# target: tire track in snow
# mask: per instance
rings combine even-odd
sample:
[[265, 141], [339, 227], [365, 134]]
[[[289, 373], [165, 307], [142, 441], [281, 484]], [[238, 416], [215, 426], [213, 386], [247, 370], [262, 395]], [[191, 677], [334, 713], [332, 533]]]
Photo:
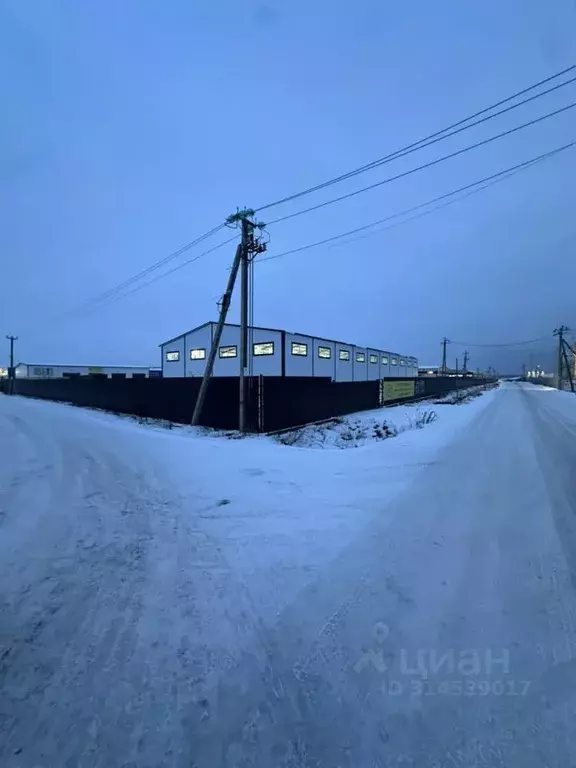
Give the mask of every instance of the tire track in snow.
[[[135, 452], [131, 434], [125, 445], [121, 433], [77, 418], [63, 419], [61, 412], [14, 400], [3, 405], [24, 414], [2, 413], [3, 421], [9, 420], [26, 458], [31, 449], [34, 461], [50, 456], [51, 469], [40, 479], [26, 473], [22, 493], [7, 500], [14, 523], [11, 542], [18, 542], [9, 560], [0, 561], [0, 601], [3, 611], [2, 629], [9, 652], [1, 669], [2, 693], [0, 700], [0, 763], [7, 768], [31, 768], [66, 764], [99, 768], [134, 764], [141, 768], [190, 764], [194, 748], [189, 736], [194, 721], [206, 715], [205, 681], [233, 666], [236, 650], [248, 641], [253, 623], [252, 607], [213, 538], [199, 525], [206, 502], [172, 493], [165, 469], [143, 450]], [[234, 616], [226, 617], [230, 599], [235, 601]], [[14, 515], [16, 505], [24, 510], [21, 517]]]
[[[549, 515], [544, 481], [531, 447], [519, 452], [517, 442], [529, 438], [530, 422], [518, 391], [504, 389], [471, 426], [468, 434], [444, 452], [437, 464], [418, 476], [415, 488], [398, 501], [395, 522], [387, 528], [374, 527], [336, 560], [327, 573], [282, 613], [274, 630], [262, 629], [253, 646], [213, 695], [219, 707], [195, 732], [197, 766], [322, 768], [433, 766], [437, 768], [529, 768], [570, 764], [576, 741], [570, 718], [574, 705], [559, 698], [554, 678], [557, 647], [575, 644], [572, 620], [576, 606]], [[381, 685], [395, 674], [404, 685], [409, 678], [399, 668], [402, 652], [434, 649], [440, 653], [451, 648], [458, 652], [467, 649], [509, 651], [515, 684], [527, 680], [534, 686], [530, 695], [471, 697], [385, 695]], [[379, 623], [388, 627], [384, 646], [374, 648], [373, 630]], [[383, 655], [369, 656], [368, 669], [355, 670], [360, 658], [381, 650]], [[537, 579], [540, 567], [545, 568], [547, 579]], [[514, 530], [522, 530], [514, 545]]]

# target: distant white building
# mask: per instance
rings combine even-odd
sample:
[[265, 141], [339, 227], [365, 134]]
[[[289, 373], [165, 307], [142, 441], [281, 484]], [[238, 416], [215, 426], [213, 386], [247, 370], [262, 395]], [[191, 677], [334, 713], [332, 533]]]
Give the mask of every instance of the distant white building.
[[[376, 380], [387, 377], [418, 377], [418, 362], [415, 357], [383, 349], [358, 346], [354, 344], [276, 329], [251, 327], [248, 334], [249, 368], [250, 375], [293, 376], [316, 376], [329, 377], [335, 381], [357, 381]], [[208, 322], [161, 344], [163, 377], [198, 377], [203, 375], [217, 324], [213, 322]], [[238, 376], [240, 372], [240, 326], [235, 324], [225, 324], [213, 370], [213, 376]]]
[[20, 363], [15, 367], [15, 378], [77, 378], [81, 377], [104, 378], [145, 378], [162, 375], [160, 369], [140, 366], [96, 366], [62, 365], [32, 364]]

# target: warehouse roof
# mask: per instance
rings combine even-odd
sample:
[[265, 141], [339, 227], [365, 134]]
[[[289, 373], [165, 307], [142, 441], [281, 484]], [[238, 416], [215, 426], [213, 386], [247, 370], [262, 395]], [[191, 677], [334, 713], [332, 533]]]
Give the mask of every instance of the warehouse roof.
[[159, 366], [145, 365], [120, 365], [114, 364], [110, 365], [96, 364], [83, 364], [75, 363], [71, 364], [51, 363], [37, 363], [18, 362], [15, 367], [22, 365], [34, 367], [72, 368], [74, 367], [91, 368], [114, 368], [135, 369], [139, 368], [148, 370], [149, 369], [159, 369]]
[[[173, 342], [191, 333], [199, 330], [207, 326], [212, 324], [216, 325], [217, 323], [214, 321], [209, 321], [176, 336], [164, 342], [159, 345], [161, 347]], [[269, 328], [258, 326], [250, 326], [255, 330], [267, 330], [276, 332], [281, 333], [283, 329]], [[225, 326], [240, 327], [240, 325], [236, 323], [232, 323], [226, 322]]]
[[[250, 326], [254, 330], [260, 330], [271, 331], [279, 333], [286, 332], [294, 335], [318, 339], [337, 344], [342, 344], [346, 346], [357, 347], [364, 349], [371, 349], [380, 351], [384, 351], [388, 354], [400, 357], [416, 359], [413, 355], [402, 355], [396, 352], [388, 350], [384, 350], [380, 347], [374, 346], [356, 344], [307, 333], [303, 333], [290, 331], [285, 331], [285, 329], [272, 328], [259, 326]], [[191, 333], [199, 330], [211, 324], [217, 325], [215, 321], [209, 321], [180, 334], [159, 345], [161, 347], [174, 342]], [[230, 323], [226, 322], [225, 326], [240, 327], [238, 323]]]

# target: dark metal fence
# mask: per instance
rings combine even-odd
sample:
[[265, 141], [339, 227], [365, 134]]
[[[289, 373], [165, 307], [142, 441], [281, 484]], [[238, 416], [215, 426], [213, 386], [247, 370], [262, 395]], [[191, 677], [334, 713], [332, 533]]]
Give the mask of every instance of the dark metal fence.
[[[329, 378], [311, 377], [279, 377], [262, 376], [250, 378], [248, 385], [248, 426], [252, 432], [270, 432], [400, 402], [407, 402], [424, 397], [442, 394], [457, 389], [488, 383], [486, 379], [435, 377], [416, 379], [334, 383]], [[190, 424], [201, 380], [197, 378], [99, 379], [85, 378], [68, 379], [17, 379], [13, 381], [14, 394], [68, 403], [146, 418], [163, 419], [182, 424]], [[201, 420], [203, 426], [225, 429], [238, 429], [239, 380], [235, 377], [215, 377], [210, 382]]]
[[[14, 384], [14, 394], [68, 403], [146, 418], [163, 419], [182, 424], [190, 424], [193, 410], [201, 380], [197, 378], [103, 379], [82, 378], [69, 379], [15, 379]], [[203, 426], [225, 429], [238, 429], [238, 411], [239, 383], [237, 377], [218, 377], [211, 380], [205, 403], [202, 422]], [[249, 403], [249, 417], [252, 430], [256, 428], [257, 420], [252, 397]]]
[[262, 431], [269, 432], [344, 415], [363, 410], [367, 410], [379, 407], [379, 381], [349, 382], [332, 382], [329, 378], [313, 377], [262, 377], [264, 394], [261, 424]]

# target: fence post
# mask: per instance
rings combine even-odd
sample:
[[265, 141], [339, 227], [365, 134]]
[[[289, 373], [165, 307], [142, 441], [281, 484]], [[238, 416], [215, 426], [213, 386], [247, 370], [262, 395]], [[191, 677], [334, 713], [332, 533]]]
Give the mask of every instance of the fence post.
[[258, 378], [257, 399], [257, 428], [259, 433], [262, 433], [264, 430], [264, 425], [265, 421], [264, 416], [264, 377], [261, 373]]

